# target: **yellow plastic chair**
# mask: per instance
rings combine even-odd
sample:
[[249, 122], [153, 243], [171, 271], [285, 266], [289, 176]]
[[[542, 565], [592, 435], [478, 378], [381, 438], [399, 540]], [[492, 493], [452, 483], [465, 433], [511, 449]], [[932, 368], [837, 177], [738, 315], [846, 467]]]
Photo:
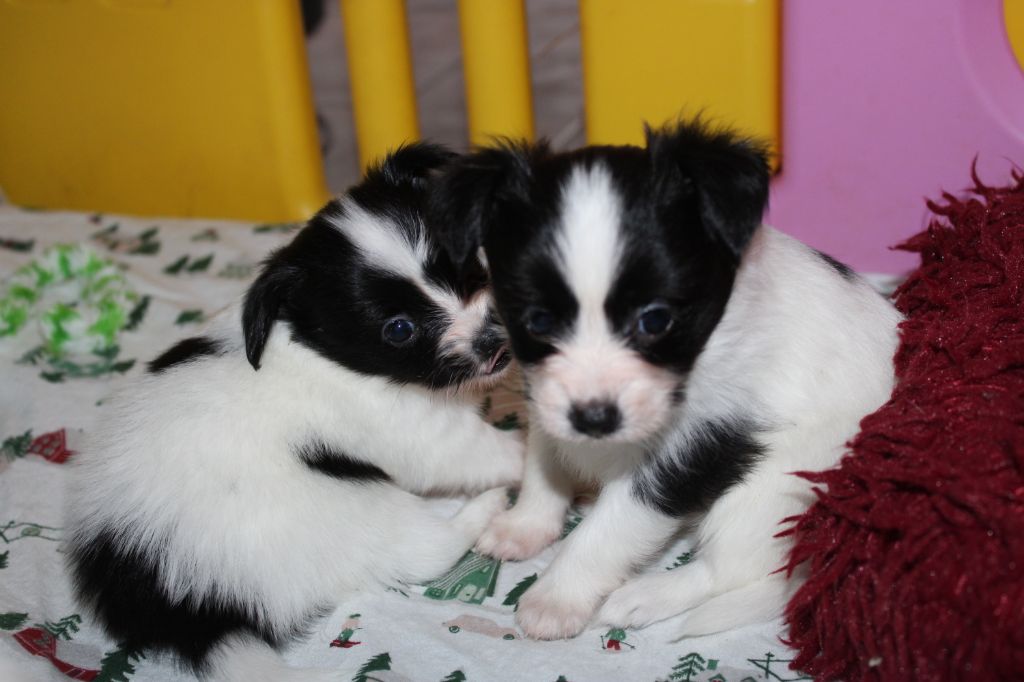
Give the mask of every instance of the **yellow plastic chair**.
[[4, 0], [0, 6], [0, 187], [12, 202], [26, 206], [117, 212], [146, 215], [201, 216], [284, 222], [306, 218], [328, 199], [319, 149], [298, 2], [291, 0]]

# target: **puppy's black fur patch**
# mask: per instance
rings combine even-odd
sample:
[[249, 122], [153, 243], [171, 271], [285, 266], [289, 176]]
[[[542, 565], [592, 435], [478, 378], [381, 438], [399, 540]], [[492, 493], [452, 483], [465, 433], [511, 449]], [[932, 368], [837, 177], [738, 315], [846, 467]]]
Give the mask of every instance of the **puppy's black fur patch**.
[[814, 250], [815, 254], [823, 261], [832, 268], [847, 281], [853, 281], [857, 279], [857, 275], [855, 271], [846, 264], [819, 250]]
[[184, 339], [173, 346], [148, 364], [148, 371], [153, 374], [157, 374], [173, 366], [200, 359], [205, 356], [218, 355], [224, 351], [220, 342], [209, 337], [200, 336]]
[[387, 482], [392, 479], [381, 469], [371, 464], [357, 460], [336, 449], [329, 446], [321, 441], [314, 440], [297, 447], [297, 455], [309, 468], [319, 473], [345, 480], [361, 482]]
[[[247, 358], [257, 370], [271, 330], [277, 321], [288, 322], [292, 339], [336, 363], [363, 374], [385, 377], [401, 384], [416, 383], [435, 389], [457, 384], [477, 375], [478, 368], [472, 359], [444, 353], [439, 344], [450, 323], [449, 314], [410, 279], [378, 267], [364, 257], [336, 223], [346, 219], [346, 204], [335, 200], [322, 209], [290, 243], [270, 256], [245, 298], [243, 318]], [[350, 190], [347, 199], [382, 222], [375, 229], [394, 229], [398, 237], [413, 246], [423, 238], [423, 216], [431, 177], [454, 156], [440, 146], [417, 144], [402, 148], [367, 173], [365, 180]], [[486, 278], [463, 278], [445, 251], [438, 249], [423, 266], [423, 277], [437, 287], [467, 298], [486, 286]], [[399, 316], [415, 325], [415, 337], [401, 346], [389, 345], [382, 337], [383, 326]]]
[[638, 499], [667, 515], [679, 517], [707, 510], [713, 503], [731, 487], [739, 483], [765, 453], [765, 448], [754, 437], [756, 430], [753, 425], [742, 420], [707, 422], [695, 431], [688, 443], [679, 451], [653, 453], [648, 461], [634, 477], [633, 492]]
[[86, 595], [112, 638], [134, 650], [150, 648], [175, 651], [194, 673], [203, 673], [206, 655], [226, 636], [242, 632], [249, 633], [276, 648], [282, 643], [272, 633], [262, 628], [251, 612], [218, 599], [206, 599], [198, 604], [173, 602], [164, 594], [159, 577], [159, 556], [138, 550], [125, 548], [113, 529], [104, 529], [87, 541], [72, 543], [69, 556], [79, 594]]
[[[599, 166], [609, 174], [621, 211], [619, 267], [604, 306], [608, 319], [620, 337], [649, 363], [684, 373], [690, 369], [725, 310], [742, 252], [758, 227], [767, 203], [770, 172], [766, 148], [757, 142], [697, 121], [647, 132], [647, 147], [597, 146], [556, 154], [545, 145], [515, 143], [484, 150], [453, 161], [442, 173], [430, 203], [431, 225], [457, 265], [468, 261], [482, 244], [487, 253], [496, 303], [508, 331], [515, 356], [525, 365], [537, 364], [555, 351], [556, 340], [574, 329], [579, 306], [564, 278], [555, 242], [560, 231], [557, 226], [567, 200], [564, 190], [574, 172]], [[642, 341], [631, 334], [641, 310], [654, 302], [667, 306], [676, 324], [654, 341]], [[527, 332], [526, 321], [536, 308], [552, 314], [555, 330], [541, 340]]]

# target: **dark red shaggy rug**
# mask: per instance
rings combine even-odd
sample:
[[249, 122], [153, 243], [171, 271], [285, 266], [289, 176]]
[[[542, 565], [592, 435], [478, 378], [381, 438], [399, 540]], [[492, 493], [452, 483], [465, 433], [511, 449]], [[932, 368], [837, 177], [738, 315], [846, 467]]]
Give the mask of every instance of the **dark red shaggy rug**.
[[898, 384], [888, 404], [863, 420], [861, 433], [850, 443], [851, 452], [835, 470], [805, 475], [819, 487], [818, 500], [788, 531], [796, 537], [789, 567], [808, 561], [811, 576], [787, 606], [788, 642], [799, 651], [791, 666], [822, 680], [936, 681], [1024, 679], [1024, 176], [1015, 173], [1013, 186], [998, 189], [985, 186], [975, 176], [970, 198], [963, 200], [944, 194], [943, 203], [928, 203], [936, 217], [928, 228], [897, 248], [920, 253], [921, 265], [893, 295], [905, 318], [895, 362]]

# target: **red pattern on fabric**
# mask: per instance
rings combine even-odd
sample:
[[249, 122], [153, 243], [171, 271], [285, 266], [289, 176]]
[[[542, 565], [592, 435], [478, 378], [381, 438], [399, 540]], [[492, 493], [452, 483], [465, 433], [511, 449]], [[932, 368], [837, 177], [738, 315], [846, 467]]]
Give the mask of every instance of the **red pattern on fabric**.
[[67, 448], [66, 437], [66, 433], [64, 429], [43, 434], [34, 439], [29, 446], [27, 452], [30, 454], [36, 454], [41, 456], [51, 462], [59, 464], [65, 462], [74, 452]]
[[791, 666], [823, 680], [1012, 680], [1024, 675], [1024, 218], [1024, 177], [1015, 172], [1013, 186], [988, 188], [972, 173], [975, 184], [968, 199], [944, 195], [942, 204], [928, 202], [936, 217], [925, 230], [897, 247], [921, 254], [921, 265], [893, 295], [905, 318], [895, 362], [898, 384], [889, 402], [864, 420], [848, 454], [834, 470], [803, 475], [818, 485], [818, 501], [785, 532], [796, 539], [788, 569], [808, 561], [810, 577], [787, 606], [789, 644], [799, 651]]
[[57, 648], [58, 640], [53, 634], [40, 628], [27, 628], [12, 636], [24, 648], [33, 655], [47, 658], [54, 666], [58, 670], [66, 676], [76, 680], [90, 681], [95, 679], [99, 674], [99, 670], [86, 669], [68, 663], [57, 657]]

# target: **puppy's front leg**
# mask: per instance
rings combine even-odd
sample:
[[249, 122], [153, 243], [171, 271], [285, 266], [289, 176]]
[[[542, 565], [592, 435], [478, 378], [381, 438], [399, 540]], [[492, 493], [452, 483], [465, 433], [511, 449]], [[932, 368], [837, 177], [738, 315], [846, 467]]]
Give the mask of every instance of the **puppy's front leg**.
[[[402, 487], [413, 492], [474, 492], [500, 486], [515, 485], [521, 482], [525, 447], [522, 433], [517, 431], [503, 431], [482, 420], [474, 407], [449, 407], [443, 417], [433, 417], [438, 424], [422, 442], [416, 444], [417, 457], [396, 468], [391, 477]], [[431, 419], [430, 415], [425, 415], [424, 419]]]
[[499, 430], [483, 420], [475, 406], [461, 403], [445, 403], [428, 393], [408, 388], [400, 392], [386, 392], [382, 400], [365, 399], [351, 407], [345, 419], [325, 420], [319, 424], [323, 434], [346, 455], [374, 465], [382, 470], [402, 489], [416, 493], [438, 492], [471, 493], [502, 486], [518, 484], [522, 476], [524, 446], [522, 433]]
[[632, 573], [636, 566], [646, 561], [664, 546], [681, 525], [679, 521], [654, 509], [636, 497], [631, 479], [622, 477], [606, 485], [601, 492], [593, 509], [568, 537], [550, 566], [520, 600], [516, 616], [517, 622], [527, 636], [538, 639], [556, 639], [574, 636], [584, 628], [604, 598], [623, 583]]
[[515, 506], [496, 517], [477, 543], [477, 551], [505, 560], [523, 560], [536, 555], [559, 537], [564, 526], [565, 514], [573, 498], [573, 481], [561, 465], [550, 441], [539, 428], [531, 428], [527, 438], [527, 448], [522, 486]]

